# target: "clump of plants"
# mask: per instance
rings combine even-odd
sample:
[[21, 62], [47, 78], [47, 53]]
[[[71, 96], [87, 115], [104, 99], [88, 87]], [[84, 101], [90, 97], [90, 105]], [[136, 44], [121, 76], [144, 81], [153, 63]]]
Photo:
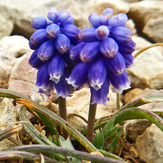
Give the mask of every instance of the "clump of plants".
[[[110, 8], [105, 9], [101, 16], [95, 13], [91, 13], [88, 19], [92, 26], [81, 29], [74, 25], [74, 20], [68, 11], [63, 12], [52, 6], [47, 15], [47, 19], [43, 17], [34, 18], [31, 23], [36, 30], [30, 37], [29, 45], [33, 52], [29, 60], [30, 65], [38, 70], [37, 75], [36, 87], [38, 88], [38, 92], [51, 96], [52, 92], [56, 90], [56, 98], [58, 102], [59, 115], [44, 107], [36, 103], [29, 98], [15, 92], [3, 89], [0, 89], [0, 96], [5, 97], [12, 98], [14, 104], [18, 103], [22, 105], [19, 112], [19, 121], [11, 127], [0, 132], [0, 140], [7, 138], [14, 142], [16, 146], [0, 152], [0, 160], [13, 159], [28, 160], [44, 162], [81, 162], [84, 160], [95, 162], [118, 162], [116, 163], [125, 162], [120, 156], [114, 154], [115, 150], [120, 149], [121, 145], [120, 139], [123, 135], [123, 127], [122, 123], [126, 120], [133, 119], [148, 119], [163, 131], [163, 123], [162, 118], [157, 115], [161, 112], [155, 112], [155, 113], [138, 108], [138, 106], [148, 103], [163, 100], [163, 95], [152, 95], [140, 98], [125, 105], [121, 109], [119, 103], [119, 98], [117, 98], [117, 112], [110, 117], [104, 117], [100, 122], [95, 122], [96, 110], [97, 105], [101, 104], [105, 105], [108, 100], [109, 86], [111, 85], [117, 93], [117, 97], [125, 90], [131, 87], [128, 79], [126, 69], [133, 64], [134, 58], [138, 56], [143, 51], [151, 47], [146, 47], [140, 51], [133, 57], [132, 53], [134, 52], [136, 44], [132, 40], [132, 31], [125, 26], [128, 19], [127, 14], [121, 13], [113, 16], [113, 10]], [[71, 96], [76, 91], [78, 91], [84, 87], [88, 87], [91, 93], [90, 100], [87, 129], [81, 132], [78, 131], [67, 122], [66, 97]], [[26, 136], [33, 140], [31, 145], [10, 137], [14, 134], [24, 130]], [[37, 119], [39, 119], [39, 123], [36, 127], [27, 116], [27, 110]], [[46, 135], [41, 132], [43, 128], [46, 128]], [[157, 44], [153, 46], [163, 45]]]

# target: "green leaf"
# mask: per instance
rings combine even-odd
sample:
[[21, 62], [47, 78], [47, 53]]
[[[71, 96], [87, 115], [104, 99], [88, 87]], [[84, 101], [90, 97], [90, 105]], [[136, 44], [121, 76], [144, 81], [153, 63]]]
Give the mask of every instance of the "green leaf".
[[[59, 143], [61, 147], [74, 150], [74, 148], [71, 142], [70, 137], [68, 137], [65, 141], [64, 137], [60, 136], [59, 137]], [[73, 157], [68, 156], [67, 158], [69, 163], [82, 163], [80, 159]]]
[[15, 99], [16, 102], [22, 104], [26, 106], [31, 113], [31, 110], [35, 112], [42, 120], [46, 125], [48, 121], [50, 123], [52, 129], [53, 127], [51, 122], [55, 122], [59, 125], [66, 130], [82, 144], [89, 152], [98, 151], [92, 143], [87, 139], [78, 131], [74, 128], [66, 121], [50, 110], [44, 107], [39, 105], [36, 103], [31, 101], [30, 99], [23, 96], [18, 93], [13, 92], [8, 90], [2, 89], [0, 89], [0, 96], [2, 97], [6, 97]]
[[143, 109], [132, 107], [134, 108], [130, 108], [123, 110], [122, 110], [113, 115], [111, 121], [115, 122], [114, 123], [115, 126], [118, 123], [120, 123], [126, 120], [137, 119], [146, 119], [153, 123], [159, 128], [163, 131], [163, 122], [162, 118], [161, 118], [157, 115], [149, 111]]
[[[36, 153], [41, 153], [45, 154], [49, 153], [54, 153], [61, 154], [65, 156], [69, 156], [78, 158], [82, 160], [87, 160], [91, 161], [95, 163], [122, 163], [123, 160], [117, 156], [116, 156], [113, 154], [106, 152], [104, 153], [107, 153], [107, 157], [103, 157], [98, 155], [90, 154], [89, 153], [76, 150], [69, 149], [61, 147], [46, 145], [28, 145], [24, 146], [20, 146], [9, 148], [13, 150], [18, 150], [28, 151]], [[116, 160], [112, 158], [116, 157]], [[108, 157], [113, 157], [111, 158], [106, 158]], [[99, 151], [101, 151], [100, 149]]]
[[22, 124], [19, 124], [9, 127], [6, 129], [2, 131], [0, 129], [0, 141], [2, 141], [4, 139], [8, 138], [13, 135], [19, 132], [22, 128]]
[[[41, 162], [41, 159], [40, 154], [33, 154], [28, 152], [22, 151], [16, 151], [12, 150], [14, 151], [10, 150], [11, 151], [7, 150], [9, 151], [0, 151], [0, 159], [1, 161], [6, 160], [20, 159], [22, 163], [24, 160], [34, 161], [38, 161]], [[59, 163], [59, 162], [53, 159], [49, 158], [45, 156], [43, 156], [43, 158], [45, 162], [46, 163], [51, 162], [55, 163]]]
[[94, 137], [93, 142], [93, 143], [97, 149], [105, 149], [104, 142], [105, 144], [104, 140], [104, 136], [103, 132], [97, 132]]

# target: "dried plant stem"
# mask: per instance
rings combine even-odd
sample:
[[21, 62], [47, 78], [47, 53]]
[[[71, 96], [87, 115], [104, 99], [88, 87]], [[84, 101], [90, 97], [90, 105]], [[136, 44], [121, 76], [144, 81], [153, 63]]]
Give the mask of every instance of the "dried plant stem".
[[117, 91], [116, 96], [116, 109], [119, 110], [120, 108], [120, 95]]
[[90, 100], [89, 112], [88, 119], [87, 134], [86, 136], [89, 141], [92, 142], [93, 140], [94, 127], [96, 112], [97, 104], [91, 104], [91, 101], [93, 100]]
[[[59, 113], [61, 117], [67, 121], [67, 112], [66, 103], [66, 99], [62, 97], [59, 97], [58, 99], [59, 109]], [[63, 135], [65, 139], [68, 137], [68, 132], [64, 130], [63, 131]]]
[[163, 43], [155, 43], [157, 44], [153, 44], [144, 48], [143, 48], [137, 52], [134, 56], [134, 58], [135, 58], [143, 52], [148, 49], [156, 46], [163, 46]]

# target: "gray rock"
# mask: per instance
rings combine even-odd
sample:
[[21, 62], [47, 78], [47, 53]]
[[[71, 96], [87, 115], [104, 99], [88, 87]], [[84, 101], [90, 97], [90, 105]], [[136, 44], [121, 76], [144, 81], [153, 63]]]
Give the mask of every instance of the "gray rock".
[[163, 36], [162, 38], [163, 34], [163, 17], [159, 17], [161, 18], [151, 19], [149, 19], [149, 20], [145, 25], [143, 29], [143, 33], [149, 38], [155, 42], [163, 42]]
[[157, 127], [153, 124], [148, 128], [147, 129], [142, 135], [138, 136], [138, 138], [136, 140], [136, 148], [139, 154], [141, 160], [146, 162], [147, 163], [162, 163], [163, 161], [163, 132]]
[[[16, 109], [13, 105], [13, 104], [10, 99], [6, 98], [2, 98], [4, 99], [0, 99], [0, 116], [1, 114], [0, 122], [0, 126], [6, 124], [8, 125], [4, 127], [0, 127], [0, 130], [4, 130], [6, 128], [10, 126], [16, 122], [16, 118], [17, 114]], [[14, 146], [14, 144], [10, 141], [7, 139], [3, 139], [5, 140], [0, 141], [0, 152], [3, 148], [4, 149]]]

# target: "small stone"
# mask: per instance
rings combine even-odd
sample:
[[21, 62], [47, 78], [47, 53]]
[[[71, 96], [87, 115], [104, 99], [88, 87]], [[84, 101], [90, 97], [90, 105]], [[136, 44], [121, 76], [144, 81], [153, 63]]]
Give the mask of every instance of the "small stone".
[[124, 127], [127, 134], [127, 140], [129, 140], [131, 142], [135, 142], [138, 136], [144, 133], [144, 132], [151, 124], [152, 123], [147, 120], [129, 120], [125, 123]]
[[162, 163], [163, 161], [163, 132], [157, 127], [153, 124], [145, 131], [145, 132], [136, 139], [136, 143], [135, 144], [141, 160], [150, 163]]

